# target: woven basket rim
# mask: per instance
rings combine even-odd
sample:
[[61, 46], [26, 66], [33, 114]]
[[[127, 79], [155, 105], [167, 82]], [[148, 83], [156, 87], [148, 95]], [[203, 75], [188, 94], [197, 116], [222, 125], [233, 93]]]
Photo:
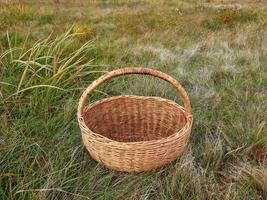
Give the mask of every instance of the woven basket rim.
[[112, 142], [115, 145], [137, 145], [137, 146], [141, 145], [141, 146], [145, 145], [154, 144], [171, 141], [175, 138], [179, 137], [180, 133], [184, 132], [186, 128], [187, 129], [191, 128], [192, 126], [193, 119], [192, 114], [187, 113], [183, 107], [177, 103], [171, 100], [160, 97], [154, 96], [148, 96], [128, 95], [121, 95], [117, 96], [109, 97], [99, 100], [98, 100], [90, 104], [84, 108], [85, 112], [89, 109], [100, 104], [104, 102], [108, 102], [114, 100], [122, 98], [126, 98], [143, 99], [141, 100], [148, 99], [152, 99], [161, 102], [165, 102], [173, 105], [177, 107], [181, 110], [184, 115], [186, 119], [186, 122], [183, 128], [182, 128], [178, 131], [173, 133], [167, 137], [163, 137], [159, 139], [156, 139], [144, 141], [128, 142], [124, 142], [113, 140], [107, 137], [93, 131], [87, 126], [84, 120], [84, 117], [80, 118], [80, 120], [78, 119], [79, 124], [83, 124], [83, 128], [84, 126], [88, 133], [89, 133], [103, 140], [108, 143]]

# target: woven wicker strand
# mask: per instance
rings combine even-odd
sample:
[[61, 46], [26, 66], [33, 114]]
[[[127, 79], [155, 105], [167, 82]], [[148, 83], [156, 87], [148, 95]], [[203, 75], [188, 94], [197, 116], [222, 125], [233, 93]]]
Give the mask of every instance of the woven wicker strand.
[[[95, 80], [83, 93], [79, 101], [77, 117], [82, 134], [83, 141], [91, 156], [98, 162], [103, 164], [108, 168], [119, 171], [134, 172], [150, 171], [166, 165], [183, 153], [187, 146], [191, 130], [193, 119], [189, 98], [184, 89], [175, 79], [164, 73], [148, 68], [122, 68], [108, 73]], [[132, 74], [142, 74], [154, 76], [164, 80], [172, 84], [180, 95], [184, 105], [183, 107], [172, 101], [158, 97], [132, 96], [126, 95], [107, 98], [97, 101], [85, 107], [85, 105], [88, 99], [95, 89], [112, 78]]]

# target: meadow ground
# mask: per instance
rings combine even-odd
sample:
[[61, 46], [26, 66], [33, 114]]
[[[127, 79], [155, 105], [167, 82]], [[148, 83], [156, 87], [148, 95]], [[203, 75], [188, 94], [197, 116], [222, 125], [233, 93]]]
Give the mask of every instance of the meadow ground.
[[[145, 0], [135, 1], [74, 1], [57, 4], [45, 1], [25, 1], [23, 5], [8, 1], [0, 3], [0, 199], [176, 199], [267, 199], [267, 162], [266, 158], [267, 144], [266, 114], [267, 106], [267, 9], [265, 1], [154, 1]], [[77, 102], [83, 90], [95, 79], [105, 72], [125, 66], [144, 66], [154, 68], [172, 75], [184, 86], [190, 97], [194, 116], [194, 123], [189, 145], [185, 154], [166, 167], [154, 172], [135, 174], [120, 173], [106, 169], [91, 159], [83, 145], [76, 118]], [[100, 88], [90, 100], [121, 94], [130, 94], [159, 96], [180, 102], [171, 86], [153, 78], [132, 76], [134, 77], [119, 78]]]

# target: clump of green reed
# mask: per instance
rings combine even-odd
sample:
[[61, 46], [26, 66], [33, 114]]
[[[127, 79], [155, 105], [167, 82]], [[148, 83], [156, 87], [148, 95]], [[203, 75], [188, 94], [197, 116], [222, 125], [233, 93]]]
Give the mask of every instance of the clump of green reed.
[[23, 47], [27, 45], [26, 44], [21, 47], [12, 47], [12, 42], [8, 33], [7, 38], [9, 49], [5, 51], [0, 55], [1, 59], [1, 63], [0, 76], [1, 82], [6, 84], [0, 84], [3, 101], [11, 103], [12, 100], [17, 101], [16, 99], [27, 98], [36, 99], [37, 102], [41, 95], [44, 99], [44, 90], [46, 93], [46, 98], [55, 98], [59, 96], [54, 95], [54, 90], [66, 92], [71, 90], [75, 90], [79, 86], [80, 80], [84, 78], [88, 79], [92, 74], [96, 73], [95, 67], [92, 63], [93, 58], [89, 55], [93, 50], [91, 41], [79, 45], [75, 35], [69, 32], [56, 38], [48, 37], [35, 43], [32, 47], [28, 49]]

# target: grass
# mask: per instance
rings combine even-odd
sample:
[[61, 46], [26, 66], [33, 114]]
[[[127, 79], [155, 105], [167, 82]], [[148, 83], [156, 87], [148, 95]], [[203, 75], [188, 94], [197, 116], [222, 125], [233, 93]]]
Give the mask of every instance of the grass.
[[213, 30], [218, 30], [224, 28], [233, 28], [236, 23], [248, 23], [252, 21], [256, 21], [257, 19], [257, 15], [255, 11], [253, 10], [241, 10], [230, 8], [232, 9], [227, 8], [219, 11], [218, 12], [213, 18], [205, 20], [203, 24], [206, 28]]
[[[236, 10], [220, 8], [221, 2], [204, 3], [200, 1], [170, 1], [166, 2], [150, 1], [95, 1], [88, 3], [77, 1], [69, 3], [52, 4], [36, 1], [27, 1], [24, 5], [5, 3], [0, 4], [0, 175], [0, 199], [267, 199], [266, 171], [267, 133], [266, 125], [267, 51], [266, 9], [261, 2], [243, 3], [244, 8]], [[83, 146], [76, 118], [77, 102], [83, 90], [94, 80], [107, 71], [127, 66], [145, 66], [154, 68], [170, 74], [184, 86], [190, 97], [193, 110], [194, 122], [188, 150], [179, 158], [166, 167], [154, 172], [131, 174], [117, 172], [109, 170], [92, 160]], [[92, 96], [91, 101], [113, 95], [130, 94], [159, 96], [180, 102], [175, 90], [168, 84], [153, 78], [135, 76], [123, 78], [117, 78], [101, 88]], [[254, 13], [249, 9], [253, 5]], [[206, 22], [212, 22], [211, 27]]]
[[39, 20], [39, 25], [52, 24], [54, 20], [55, 16], [52, 14], [48, 14], [41, 16]]

